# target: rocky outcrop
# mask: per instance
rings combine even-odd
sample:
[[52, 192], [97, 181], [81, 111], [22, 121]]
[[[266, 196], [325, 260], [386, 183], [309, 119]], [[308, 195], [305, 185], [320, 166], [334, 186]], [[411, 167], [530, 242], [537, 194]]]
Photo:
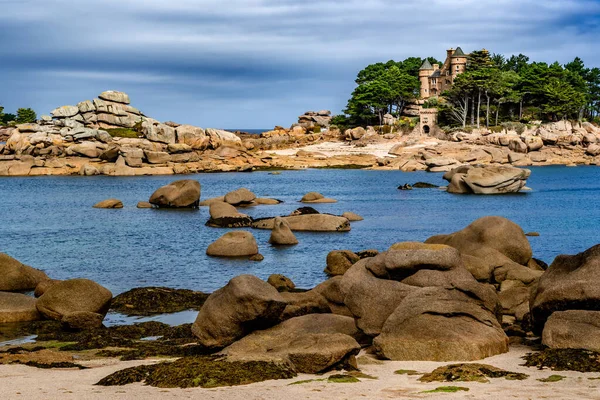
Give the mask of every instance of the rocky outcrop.
[[273, 274], [268, 277], [267, 283], [276, 288], [278, 292], [282, 292], [289, 291], [295, 289], [295, 285], [291, 279], [283, 275], [279, 274]]
[[156, 190], [151, 196], [149, 200], [150, 203], [160, 208], [193, 208], [198, 207], [200, 196], [201, 187], [199, 182], [195, 180], [179, 180], [171, 183]]
[[256, 195], [249, 190], [245, 188], [241, 188], [234, 191], [227, 193], [224, 197], [224, 201], [234, 206], [239, 206], [248, 205], [252, 203], [256, 199]]
[[274, 220], [274, 226], [270, 236], [269, 243], [273, 245], [293, 245], [298, 244], [298, 240], [293, 233], [287, 221], [280, 217], [276, 217]]
[[99, 314], [103, 316], [108, 312], [112, 298], [112, 294], [109, 290], [98, 284], [88, 279], [71, 279], [69, 280], [61, 281], [49, 287], [37, 301], [37, 308], [39, 312], [48, 318], [60, 321], [64, 316], [77, 312], [89, 312]]
[[206, 254], [210, 256], [221, 257], [250, 257], [258, 254], [258, 247], [255, 238], [250, 232], [244, 231], [233, 231], [225, 234], [217, 240], [209, 245], [207, 249]]
[[514, 193], [519, 191], [526, 185], [526, 181], [530, 174], [530, 170], [517, 168], [506, 166], [493, 166], [462, 166], [452, 170], [444, 175], [444, 179], [449, 182], [448, 189], [448, 193], [465, 194], [497, 194]]
[[227, 285], [211, 294], [202, 307], [195, 322], [192, 327], [192, 332], [199, 340], [200, 344], [209, 348], [223, 348], [235, 342], [254, 330], [267, 328], [277, 323], [281, 314], [287, 305], [277, 290], [272, 286], [256, 277], [249, 275], [242, 275], [231, 279]]
[[7, 292], [34, 290], [39, 283], [49, 279], [47, 275], [42, 271], [26, 265], [11, 257], [4, 253], [0, 253], [0, 291], [9, 291]]
[[331, 112], [332, 111], [326, 110], [316, 112], [312, 111], [307, 111], [302, 115], [298, 117], [298, 126], [310, 131], [314, 131], [317, 127], [320, 128], [328, 128], [332, 119]]
[[352, 318], [329, 314], [311, 314], [290, 319], [270, 329], [255, 332], [234, 343], [222, 351], [230, 360], [269, 360], [292, 364], [298, 372], [307, 373], [317, 373], [328, 369], [359, 353], [360, 347], [355, 338], [358, 334]]

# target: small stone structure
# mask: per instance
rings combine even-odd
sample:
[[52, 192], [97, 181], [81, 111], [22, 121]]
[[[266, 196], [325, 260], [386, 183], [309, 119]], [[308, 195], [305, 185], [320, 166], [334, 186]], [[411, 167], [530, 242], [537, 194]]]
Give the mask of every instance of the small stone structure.
[[434, 127], [437, 123], [438, 113], [438, 108], [421, 108], [419, 112], [420, 120], [420, 132], [423, 134], [430, 134]]

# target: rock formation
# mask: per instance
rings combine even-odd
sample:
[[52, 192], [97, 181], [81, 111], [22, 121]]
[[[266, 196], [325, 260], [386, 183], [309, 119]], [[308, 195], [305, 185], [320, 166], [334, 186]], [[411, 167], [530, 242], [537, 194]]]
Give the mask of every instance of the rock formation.
[[530, 170], [517, 168], [508, 166], [493, 166], [461, 166], [450, 171], [444, 175], [444, 179], [449, 182], [448, 189], [448, 193], [465, 194], [471, 193], [476, 194], [496, 194], [515, 193], [519, 191], [526, 185], [526, 181], [530, 174]]

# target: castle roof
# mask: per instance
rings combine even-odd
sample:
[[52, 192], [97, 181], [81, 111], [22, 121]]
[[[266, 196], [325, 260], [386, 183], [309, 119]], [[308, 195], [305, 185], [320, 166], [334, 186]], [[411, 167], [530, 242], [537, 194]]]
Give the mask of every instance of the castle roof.
[[430, 76], [431, 77], [440, 77], [441, 75], [441, 70], [437, 69], [439, 70], [434, 71]]
[[455, 57], [461, 56], [465, 56], [465, 54], [461, 48], [462, 47], [457, 47], [457, 48], [453, 54], [452, 56]]
[[431, 64], [428, 60], [429, 59], [425, 59], [425, 60], [420, 68], [420, 70], [433, 70], [433, 66]]

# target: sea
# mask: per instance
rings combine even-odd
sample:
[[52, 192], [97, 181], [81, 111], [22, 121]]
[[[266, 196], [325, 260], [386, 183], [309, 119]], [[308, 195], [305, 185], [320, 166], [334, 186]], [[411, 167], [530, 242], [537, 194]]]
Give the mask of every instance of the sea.
[[[517, 194], [488, 196], [451, 194], [439, 189], [397, 190], [398, 185], [422, 181], [438, 185], [446, 184], [440, 173], [330, 169], [309, 169], [296, 171], [237, 173], [203, 173], [183, 177], [163, 176], [126, 177], [0, 177], [0, 250], [28, 265], [42, 269], [53, 279], [88, 278], [108, 288], [116, 295], [135, 287], [162, 286], [211, 292], [225, 285], [232, 277], [242, 274], [252, 274], [264, 279], [274, 273], [287, 275], [301, 288], [310, 288], [325, 280], [326, 255], [332, 250], [345, 249], [356, 251], [370, 249], [385, 250], [394, 243], [402, 241], [422, 241], [433, 235], [450, 233], [461, 229], [482, 216], [497, 215], [511, 219], [527, 232], [536, 231], [541, 236], [529, 238], [535, 257], [550, 264], [558, 254], [574, 254], [600, 243], [600, 168], [591, 166], [572, 167], [551, 166], [530, 168], [529, 191]], [[205, 254], [207, 246], [229, 230], [204, 226], [210, 215], [206, 206], [196, 210], [136, 209], [137, 201], [147, 201], [155, 189], [181, 178], [199, 180], [203, 199], [219, 196], [241, 187], [248, 188], [258, 196], [276, 198], [284, 202], [278, 205], [247, 208], [241, 211], [257, 218], [287, 215], [304, 204], [298, 202], [305, 193], [312, 191], [337, 199], [337, 203], [311, 205], [320, 212], [336, 214], [351, 211], [364, 217], [364, 221], [353, 222], [351, 232], [320, 233], [296, 232], [299, 245], [281, 248], [268, 245], [270, 230], [252, 230], [265, 261], [213, 258]], [[124, 209], [93, 209], [93, 204], [108, 198], [117, 198], [123, 201]]]

